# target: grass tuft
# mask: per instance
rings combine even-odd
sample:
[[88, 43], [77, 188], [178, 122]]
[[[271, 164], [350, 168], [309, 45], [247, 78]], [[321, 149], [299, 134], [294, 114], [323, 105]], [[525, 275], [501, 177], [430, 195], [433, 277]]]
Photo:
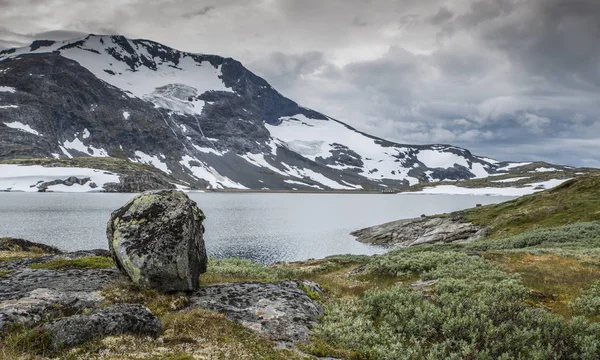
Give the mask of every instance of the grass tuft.
[[112, 258], [100, 256], [88, 256], [75, 259], [69, 259], [61, 258], [47, 262], [31, 264], [29, 267], [33, 269], [46, 269], [57, 270], [80, 269], [108, 269], [114, 267], [114, 263]]

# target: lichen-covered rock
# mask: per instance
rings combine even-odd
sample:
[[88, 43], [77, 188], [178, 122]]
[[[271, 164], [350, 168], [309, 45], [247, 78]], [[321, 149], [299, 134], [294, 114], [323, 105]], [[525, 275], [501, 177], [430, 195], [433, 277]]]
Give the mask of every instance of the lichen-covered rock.
[[[10, 328], [14, 325], [22, 325], [26, 327], [32, 327], [47, 319], [59, 316], [78, 313], [89, 310], [101, 305], [105, 300], [101, 293], [103, 288], [122, 276], [117, 269], [101, 269], [91, 268], [58, 270], [29, 268], [33, 264], [45, 263], [61, 259], [76, 259], [91, 256], [103, 256], [109, 254], [104, 249], [93, 251], [82, 251], [64, 254], [0, 262], [0, 270], [6, 274], [0, 277], [0, 332]], [[34, 248], [38, 248], [35, 243], [26, 242]]]
[[76, 315], [63, 318], [45, 324], [43, 328], [50, 336], [51, 341], [50, 345], [52, 349], [66, 348], [78, 345], [90, 340], [107, 336], [125, 334], [144, 335], [156, 337], [160, 335], [162, 331], [162, 323], [147, 307], [137, 304], [115, 304], [104, 308], [93, 311], [87, 314]]
[[449, 217], [424, 217], [395, 221], [355, 231], [351, 233], [361, 242], [379, 245], [410, 246], [424, 244], [462, 242], [471, 242], [482, 238], [486, 236], [487, 232], [485, 228], [473, 224], [463, 219], [460, 213], [454, 213]]
[[124, 206], [113, 212], [107, 226], [107, 235], [110, 250], [118, 268], [138, 286], [166, 291], [186, 291], [198, 289], [199, 284], [199, 275], [206, 271], [207, 259], [203, 236], [204, 229], [202, 222], [205, 217], [194, 201], [190, 200], [183, 192], [172, 190], [160, 190], [146, 192], [135, 197]]
[[311, 328], [323, 312], [323, 308], [318, 302], [311, 299], [301, 287], [322, 296], [322, 290], [318, 284], [310, 281], [283, 281], [276, 283], [240, 283], [220, 284], [203, 287], [195, 292], [190, 298], [190, 305], [188, 309], [201, 308], [223, 313], [231, 320], [238, 321], [243, 325], [259, 332], [268, 338], [275, 341], [284, 346], [292, 345], [297, 342], [303, 342], [308, 341]]

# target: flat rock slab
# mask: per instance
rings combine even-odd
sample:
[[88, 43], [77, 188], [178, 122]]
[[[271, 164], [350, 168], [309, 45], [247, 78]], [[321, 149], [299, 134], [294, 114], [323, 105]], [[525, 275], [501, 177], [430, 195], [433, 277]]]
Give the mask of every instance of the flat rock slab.
[[311, 328], [323, 312], [322, 306], [317, 302], [309, 298], [305, 292], [299, 288], [299, 284], [305, 286], [315, 293], [322, 293], [318, 284], [308, 281], [285, 281], [274, 283], [237, 283], [221, 284], [203, 287], [196, 291], [190, 298], [191, 305], [183, 311], [199, 308], [212, 310], [224, 314], [231, 320], [237, 321], [244, 325], [285, 346], [292, 345], [297, 342], [304, 342], [308, 341]]
[[51, 341], [51, 348], [56, 349], [64, 347], [72, 347], [93, 339], [109, 336], [124, 334], [143, 335], [158, 337], [162, 331], [162, 323], [147, 307], [137, 304], [115, 304], [91, 312], [87, 314], [70, 316], [53, 321], [43, 325], [43, 329], [50, 335]]
[[101, 289], [121, 276], [117, 269], [74, 269], [64, 270], [32, 269], [28, 267], [34, 263], [43, 263], [61, 258], [74, 259], [87, 256], [106, 255], [107, 251], [82, 251], [80, 252], [0, 263], [0, 269], [9, 271], [4, 277], [0, 278], [0, 331], [12, 324], [20, 324], [30, 328], [43, 320], [60, 315], [77, 313], [87, 309], [92, 309], [102, 304], [105, 300], [101, 295]]
[[350, 234], [357, 237], [356, 241], [378, 245], [409, 246], [423, 244], [461, 242], [470, 242], [485, 237], [487, 233], [485, 229], [481, 227], [465, 221], [459, 216], [451, 217], [425, 217], [395, 221], [355, 231]]

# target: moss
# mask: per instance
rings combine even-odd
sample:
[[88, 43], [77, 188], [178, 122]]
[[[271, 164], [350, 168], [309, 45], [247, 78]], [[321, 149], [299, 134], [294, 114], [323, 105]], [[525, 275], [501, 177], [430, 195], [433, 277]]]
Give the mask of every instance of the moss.
[[114, 267], [114, 262], [111, 258], [100, 256], [88, 256], [75, 259], [69, 259], [61, 258], [43, 263], [39, 263], [31, 264], [29, 267], [33, 269], [46, 269], [57, 270], [80, 269], [106, 269]]
[[316, 292], [312, 290], [309, 286], [302, 284], [301, 284], [297, 287], [301, 290], [306, 293], [306, 294], [310, 299], [315, 300], [321, 300], [321, 296]]
[[12, 271], [7, 270], [0, 270], [0, 279], [5, 277]]

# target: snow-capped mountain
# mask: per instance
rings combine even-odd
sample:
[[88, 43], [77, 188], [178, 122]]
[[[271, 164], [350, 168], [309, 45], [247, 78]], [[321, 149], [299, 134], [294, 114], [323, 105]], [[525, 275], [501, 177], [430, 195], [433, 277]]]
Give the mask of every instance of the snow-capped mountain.
[[501, 172], [515, 165], [473, 155], [466, 149], [444, 145], [402, 145], [368, 135], [332, 118], [301, 106], [281, 95], [264, 80], [252, 73], [235, 60], [212, 55], [184, 53], [148, 40], [131, 40], [121, 36], [90, 36], [72, 41], [35, 41], [29, 47], [0, 51], [0, 159], [28, 158], [116, 157], [150, 165], [193, 187], [256, 189], [366, 189], [409, 186], [421, 182], [475, 178]]

